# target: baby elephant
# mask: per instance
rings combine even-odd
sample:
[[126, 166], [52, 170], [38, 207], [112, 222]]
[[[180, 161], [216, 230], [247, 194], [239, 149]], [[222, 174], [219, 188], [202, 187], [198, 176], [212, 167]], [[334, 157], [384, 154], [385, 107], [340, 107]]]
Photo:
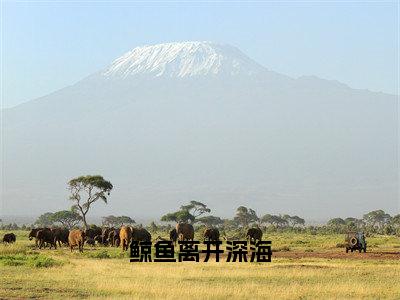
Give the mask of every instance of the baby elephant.
[[14, 233], [6, 233], [3, 238], [3, 243], [10, 243], [8, 244], [16, 242], [16, 237]]

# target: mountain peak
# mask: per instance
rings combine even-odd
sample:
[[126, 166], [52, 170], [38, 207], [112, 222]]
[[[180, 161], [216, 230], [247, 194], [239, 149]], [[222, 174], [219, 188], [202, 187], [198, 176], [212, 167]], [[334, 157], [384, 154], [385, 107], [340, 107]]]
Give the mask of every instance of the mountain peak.
[[167, 43], [137, 47], [113, 61], [113, 63], [102, 72], [102, 76], [109, 77], [126, 78], [135, 75], [145, 74], [157, 77], [161, 76], [174, 77], [188, 77], [202, 75], [249, 75], [256, 74], [265, 70], [264, 68], [249, 58], [239, 50], [233, 46], [214, 43], [206, 41], [202, 42], [196, 41], [183, 42]]

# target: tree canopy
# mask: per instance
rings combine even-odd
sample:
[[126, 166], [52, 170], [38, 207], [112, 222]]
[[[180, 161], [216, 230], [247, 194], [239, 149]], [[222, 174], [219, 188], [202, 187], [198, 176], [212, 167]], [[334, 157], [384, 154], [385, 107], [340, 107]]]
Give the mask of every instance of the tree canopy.
[[192, 200], [188, 205], [184, 205], [180, 208], [183, 212], [184, 210], [188, 211], [194, 218], [196, 218], [206, 213], [210, 213], [211, 211], [206, 205], [198, 201], [196, 201]]
[[393, 225], [398, 226], [400, 227], [400, 214], [396, 214], [398, 215], [393, 216], [391, 222]]
[[89, 175], [85, 176], [82, 176], [72, 179], [68, 182], [68, 188], [71, 194], [70, 199], [75, 203], [72, 207], [72, 209], [80, 214], [82, 218], [86, 230], [88, 227], [86, 219], [86, 216], [92, 204], [101, 199], [105, 203], [107, 203], [107, 196], [109, 196], [113, 186], [109, 181], [105, 180], [102, 176], [98, 175]]
[[210, 213], [211, 211], [207, 206], [207, 205], [201, 202], [192, 200], [189, 204], [186, 205], [182, 205], [178, 211], [166, 214], [161, 217], [161, 221], [172, 222], [180, 222], [191, 223], [195, 222], [196, 218], [206, 213]]
[[372, 211], [364, 215], [363, 218], [367, 224], [373, 227], [377, 227], [381, 228], [385, 225], [389, 223], [391, 219], [391, 216], [383, 211], [384, 210], [374, 210], [376, 211]]
[[39, 216], [36, 220], [34, 224], [41, 227], [49, 227], [53, 225], [54, 223], [53, 214], [54, 216], [54, 214], [50, 212], [47, 212]]
[[242, 206], [241, 206], [237, 208], [236, 213], [234, 219], [239, 225], [244, 226], [248, 226], [250, 223], [259, 221], [259, 219], [256, 213], [253, 209]]
[[189, 213], [189, 211], [185, 210], [180, 210], [180, 211], [169, 213], [161, 217], [161, 221], [172, 222], [170, 221], [176, 222], [180, 222], [189, 223], [194, 222], [195, 218], [194, 216]]
[[80, 215], [76, 212], [71, 210], [62, 210], [64, 211], [59, 211], [54, 213], [52, 217], [54, 223], [59, 223], [66, 227], [70, 229], [76, 227], [77, 224], [82, 221], [82, 219]]
[[203, 217], [195, 219], [197, 220], [195, 221], [205, 225], [209, 227], [216, 226], [223, 224], [224, 222], [220, 217], [212, 216], [205, 216]]
[[286, 214], [281, 217], [289, 223], [292, 227], [294, 227], [298, 225], [303, 226], [305, 225], [305, 220], [301, 218], [298, 216], [291, 216], [287, 214]]
[[344, 220], [341, 218], [332, 218], [334, 219], [330, 219], [327, 224], [329, 226], [339, 226], [344, 225], [346, 224], [345, 220]]
[[283, 216], [269, 214], [265, 214], [261, 219], [261, 223], [273, 225], [279, 227], [284, 227], [290, 224], [288, 220], [291, 218], [289, 215]]
[[103, 217], [102, 220], [103, 225], [111, 227], [117, 227], [123, 225], [131, 224], [135, 224], [137, 222], [131, 218], [127, 216], [117, 216], [111, 215], [109, 216]]

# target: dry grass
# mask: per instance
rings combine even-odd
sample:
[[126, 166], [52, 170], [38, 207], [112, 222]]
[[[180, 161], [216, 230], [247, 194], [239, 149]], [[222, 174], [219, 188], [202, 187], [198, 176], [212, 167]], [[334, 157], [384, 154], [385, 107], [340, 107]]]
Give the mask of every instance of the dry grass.
[[[129, 258], [119, 256], [120, 249], [107, 249], [112, 258], [106, 259], [89, 258], [89, 253], [104, 251], [104, 249], [87, 250], [84, 255], [76, 253], [71, 254], [67, 248], [58, 250], [42, 250], [41, 254], [62, 264], [45, 268], [33, 267], [29, 265], [15, 266], [0, 266], [0, 298], [26, 298], [30, 297], [41, 298], [120, 298], [133, 299], [166, 298], [225, 299], [229, 297], [236, 299], [256, 299], [275, 298], [279, 299], [352, 298], [375, 298], [400, 299], [400, 260], [367, 260], [307, 258], [301, 259], [275, 258], [272, 263], [191, 263], [129, 263]], [[18, 244], [13, 246], [0, 246], [0, 254], [4, 255], [4, 251], [12, 255], [33, 255], [37, 251], [30, 250], [28, 241], [20, 239]], [[288, 246], [291, 242], [308, 238], [297, 235], [286, 241]], [[333, 239], [328, 244], [336, 245], [337, 240]], [[316, 251], [318, 251], [318, 245], [313, 245]]]
[[0, 297], [79, 297], [158, 298], [178, 298], [224, 299], [228, 297], [254, 299], [270, 297], [282, 299], [317, 298], [400, 298], [400, 263], [390, 261], [378, 263], [374, 262], [338, 261], [308, 260], [297, 262], [278, 260], [270, 264], [207, 263], [130, 263], [125, 259], [94, 260], [77, 258], [62, 266], [44, 269], [17, 267], [2, 267], [0, 271]]

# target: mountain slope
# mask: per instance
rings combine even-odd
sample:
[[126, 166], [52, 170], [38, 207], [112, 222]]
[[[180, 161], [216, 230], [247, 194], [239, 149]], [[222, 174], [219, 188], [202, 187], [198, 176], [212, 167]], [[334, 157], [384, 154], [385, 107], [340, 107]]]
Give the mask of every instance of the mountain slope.
[[234, 48], [210, 43], [189, 42], [137, 48], [113, 62], [110, 66], [67, 88], [4, 112], [4, 182], [2, 194], [4, 214], [38, 213], [68, 207], [66, 185], [69, 178], [82, 174], [101, 173], [116, 185], [108, 207], [99, 205], [94, 212], [100, 214], [117, 213], [135, 216], [156, 216], [176, 208], [185, 201], [196, 199], [208, 203], [215, 213], [230, 216], [238, 205], [247, 205], [261, 212], [286, 212], [316, 218], [338, 215], [359, 215], [370, 209], [381, 208], [394, 212], [397, 208], [397, 155], [396, 132], [397, 104], [395, 96], [352, 89], [341, 84], [312, 77], [293, 79], [265, 69]]

